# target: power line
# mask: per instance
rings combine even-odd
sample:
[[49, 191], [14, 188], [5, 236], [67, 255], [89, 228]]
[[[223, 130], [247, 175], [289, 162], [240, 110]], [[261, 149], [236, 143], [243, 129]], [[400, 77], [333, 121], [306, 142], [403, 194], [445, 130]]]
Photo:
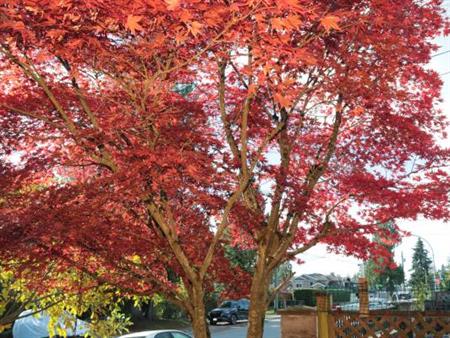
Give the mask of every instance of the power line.
[[447, 50], [433, 55], [430, 57], [432, 58], [443, 55], [449, 53], [450, 53], [450, 50]]
[[442, 76], [450, 74], [450, 71], [446, 72], [438, 75]]

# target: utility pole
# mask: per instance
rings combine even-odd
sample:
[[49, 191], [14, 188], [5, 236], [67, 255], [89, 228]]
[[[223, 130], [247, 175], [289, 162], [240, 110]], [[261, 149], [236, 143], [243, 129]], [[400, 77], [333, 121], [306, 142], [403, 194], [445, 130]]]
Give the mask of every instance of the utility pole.
[[[278, 311], [278, 303], [279, 301], [278, 292], [275, 293], [274, 302], [274, 310], [275, 312]], [[279, 268], [278, 266], [275, 270], [274, 277], [274, 281], [275, 289], [278, 285], [278, 278]]]
[[402, 290], [404, 293], [406, 289], [405, 286], [405, 261], [403, 253], [403, 251], [401, 251], [401, 259], [403, 271], [403, 277], [404, 275], [402, 286]]

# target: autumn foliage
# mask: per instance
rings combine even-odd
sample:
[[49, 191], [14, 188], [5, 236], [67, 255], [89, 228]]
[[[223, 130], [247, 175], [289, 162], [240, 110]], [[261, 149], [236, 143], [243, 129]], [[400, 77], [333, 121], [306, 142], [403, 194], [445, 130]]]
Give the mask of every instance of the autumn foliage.
[[[439, 1], [354, 1], [250, 0], [246, 1], [130, 0], [0, 1], [0, 104], [1, 174], [0, 254], [3, 259], [21, 258], [30, 265], [55, 260], [64, 266], [74, 266], [93, 277], [137, 294], [163, 293], [191, 315], [196, 337], [207, 337], [202, 306], [204, 294], [216, 282], [226, 283], [251, 298], [249, 337], [260, 337], [267, 296], [267, 287], [274, 267], [322, 242], [332, 251], [360, 257], [389, 254], [382, 245], [370, 242], [371, 235], [382, 230], [378, 224], [399, 218], [414, 218], [420, 214], [432, 219], [449, 219], [449, 176], [442, 168], [449, 163], [449, 151], [439, 146], [438, 139], [445, 137], [446, 120], [437, 106], [441, 82], [437, 74], [424, 68], [435, 46], [429, 41], [446, 28]], [[225, 259], [224, 244], [255, 249], [257, 253], [254, 276], [250, 277]]]

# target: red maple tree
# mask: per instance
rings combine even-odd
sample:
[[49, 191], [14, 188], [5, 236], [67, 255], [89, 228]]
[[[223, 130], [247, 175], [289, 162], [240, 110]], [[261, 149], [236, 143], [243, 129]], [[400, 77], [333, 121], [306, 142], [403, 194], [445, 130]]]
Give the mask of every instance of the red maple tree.
[[4, 1], [0, 6], [1, 146], [1, 255], [4, 259], [21, 258], [33, 267], [53, 259], [78, 268], [96, 278], [135, 293], [162, 292], [190, 314], [196, 338], [209, 337], [203, 303], [206, 290], [217, 280], [244, 280], [238, 268], [236, 275], [223, 253], [223, 244], [255, 248], [257, 258], [250, 286], [249, 338], [261, 337], [272, 271], [280, 264], [323, 242], [333, 251], [362, 258], [388, 254], [382, 246], [370, 242], [371, 235], [382, 230], [377, 224], [398, 218], [415, 218], [419, 213], [436, 220], [449, 218], [449, 177], [443, 166], [448, 165], [449, 151], [438, 146], [437, 139], [444, 136], [447, 121], [437, 107], [441, 82], [437, 74], [424, 68], [435, 46], [429, 41], [446, 27], [440, 1], [336, 1], [268, 0], [228, 1], [166, 0], [133, 0]]

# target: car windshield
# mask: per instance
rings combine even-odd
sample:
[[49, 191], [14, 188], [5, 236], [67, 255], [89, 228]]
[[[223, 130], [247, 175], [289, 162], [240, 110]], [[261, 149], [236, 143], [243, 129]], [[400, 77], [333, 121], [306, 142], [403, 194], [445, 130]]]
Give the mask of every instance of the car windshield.
[[407, 300], [411, 299], [411, 295], [409, 294], [401, 294], [397, 297], [401, 300]]
[[230, 301], [227, 301], [223, 302], [220, 306], [220, 308], [230, 308], [234, 307], [234, 303]]

